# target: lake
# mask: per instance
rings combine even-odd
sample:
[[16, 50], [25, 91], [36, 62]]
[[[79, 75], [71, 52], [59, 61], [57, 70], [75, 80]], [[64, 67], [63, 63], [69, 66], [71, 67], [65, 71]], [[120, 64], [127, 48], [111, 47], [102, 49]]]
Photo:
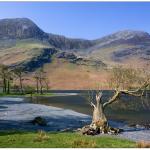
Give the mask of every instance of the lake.
[[[133, 97], [124, 95], [121, 99], [110, 106], [106, 109], [106, 114], [108, 118], [109, 119], [114, 120], [125, 121], [128, 123], [149, 123], [150, 121], [150, 93], [148, 90], [146, 97], [146, 98]], [[32, 103], [41, 104], [58, 107], [66, 109], [70, 109], [78, 112], [90, 115], [92, 114], [92, 110], [90, 104], [87, 97], [88, 97], [88, 91], [72, 90], [51, 90], [50, 93], [54, 93], [54, 95], [45, 97], [40, 96], [32, 98], [28, 98], [27, 100]], [[108, 91], [104, 90], [103, 93], [102, 100], [105, 101], [111, 97], [113, 93], [113, 91]]]

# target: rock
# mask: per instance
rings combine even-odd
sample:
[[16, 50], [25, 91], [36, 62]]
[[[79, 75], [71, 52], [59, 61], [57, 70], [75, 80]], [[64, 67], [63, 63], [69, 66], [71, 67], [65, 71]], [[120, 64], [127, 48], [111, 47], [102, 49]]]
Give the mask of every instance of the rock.
[[130, 124], [129, 127], [136, 127], [136, 124]]
[[83, 134], [86, 134], [90, 128], [90, 125], [88, 125], [84, 126], [81, 130], [82, 135]]
[[47, 124], [46, 120], [43, 118], [39, 116], [37, 117], [36, 117], [30, 122], [34, 125], [46, 126]]
[[120, 133], [123, 132], [123, 129], [115, 128], [111, 127], [107, 124], [104, 126], [98, 126], [94, 123], [92, 123], [92, 124], [84, 126], [81, 130], [80, 132], [84, 135], [90, 135], [105, 134], [114, 134], [115, 135]]
[[72, 131], [72, 129], [70, 128], [66, 128], [59, 131], [63, 132]]
[[100, 130], [101, 129], [94, 124], [90, 124], [92, 125], [87, 125], [82, 128], [80, 132], [84, 135], [96, 135], [101, 133]]
[[150, 124], [145, 124], [143, 125], [146, 129], [150, 129]]
[[118, 133], [124, 132], [124, 129], [119, 129], [119, 132]]
[[115, 128], [110, 127], [109, 132], [111, 134], [115, 134], [115, 135], [120, 133], [123, 132], [123, 129]]
[[81, 132], [81, 128], [76, 128], [78, 129], [74, 129], [73, 132]]
[[140, 128], [142, 126], [138, 124], [137, 123], [136, 128]]
[[61, 53], [57, 53], [56, 57], [59, 58], [63, 58], [71, 60], [73, 60], [77, 58], [73, 53], [67, 52], [59, 52]]
[[0, 39], [22, 39], [33, 38], [44, 39], [42, 38], [46, 35], [45, 34], [34, 22], [27, 18], [17, 18], [13, 19], [1, 19], [0, 22]]

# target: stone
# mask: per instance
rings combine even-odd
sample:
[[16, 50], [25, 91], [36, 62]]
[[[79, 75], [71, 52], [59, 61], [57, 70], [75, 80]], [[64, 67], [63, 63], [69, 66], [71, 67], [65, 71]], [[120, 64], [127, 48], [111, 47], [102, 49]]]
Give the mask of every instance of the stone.
[[47, 123], [45, 119], [39, 116], [37, 117], [36, 117], [30, 122], [34, 125], [45, 126], [47, 125]]

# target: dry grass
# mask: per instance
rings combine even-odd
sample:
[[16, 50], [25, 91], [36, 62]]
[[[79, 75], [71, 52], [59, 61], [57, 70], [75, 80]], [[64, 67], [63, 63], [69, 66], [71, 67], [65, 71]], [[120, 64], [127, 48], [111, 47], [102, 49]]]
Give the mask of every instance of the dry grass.
[[49, 79], [51, 88], [54, 89], [60, 89], [69, 90], [74, 89], [72, 90], [80, 89], [84, 89], [95, 88], [95, 87], [98, 83], [100, 87], [101, 85], [104, 89], [108, 89], [107, 83], [107, 79], [108, 73], [106, 70], [102, 69], [96, 70], [96, 69], [89, 66], [81, 66], [74, 64], [69, 63], [62, 60], [57, 60], [50, 64], [46, 64], [45, 67], [44, 67], [47, 72], [47, 75]]
[[[6, 132], [0, 132], [0, 148], [97, 148], [134, 148], [136, 143], [125, 139], [121, 139], [113, 137], [94, 137], [94, 138], [90, 136], [82, 136], [76, 133], [63, 132], [48, 132], [46, 133], [40, 130], [38, 134], [34, 132], [21, 132], [13, 131], [10, 131]], [[36, 136], [36, 140], [34, 140], [35, 138]], [[49, 138], [46, 137], [49, 136]]]
[[34, 140], [36, 142], [40, 142], [49, 140], [49, 137], [45, 131], [39, 130], [37, 136]]
[[134, 47], [132, 45], [122, 44], [120, 45], [114, 46], [110, 47], [112, 46], [102, 48], [95, 50], [93, 50], [93, 51], [90, 56], [90, 57], [99, 59], [103, 61], [103, 62], [107, 64], [116, 65], [117, 63], [112, 60], [111, 57], [112, 53], [115, 52], [119, 51], [121, 49], [125, 49]]
[[75, 140], [72, 145], [73, 145], [73, 148], [95, 148], [96, 146], [96, 142], [94, 141], [78, 140]]
[[[52, 62], [44, 65], [44, 69], [47, 73], [47, 76], [49, 80], [49, 85], [50, 89], [55, 90], [62, 90], [60, 89], [67, 90], [82, 90], [99, 88], [100, 89], [110, 89], [109, 83], [108, 82], [110, 78], [111, 74], [111, 71], [109, 70], [105, 70], [101, 68], [97, 69], [93, 67], [81, 65], [77, 65], [72, 63], [67, 62], [66, 60], [60, 59], [54, 59]], [[25, 86], [27, 84], [34, 86], [36, 86], [36, 83], [33, 78], [33, 73], [29, 73], [25, 78], [28, 79], [26, 78], [30, 79], [28, 80], [23, 81]]]
[[150, 141], [140, 141], [136, 143], [136, 147], [139, 148], [150, 148]]
[[7, 48], [4, 50], [0, 51], [0, 62], [6, 65], [8, 65], [21, 62], [25, 61], [32, 58], [33, 55], [37, 55], [40, 54], [40, 49], [47, 47], [41, 43], [39, 43], [36, 41], [25, 41], [21, 40], [23, 41], [18, 41], [15, 45], [9, 48]]

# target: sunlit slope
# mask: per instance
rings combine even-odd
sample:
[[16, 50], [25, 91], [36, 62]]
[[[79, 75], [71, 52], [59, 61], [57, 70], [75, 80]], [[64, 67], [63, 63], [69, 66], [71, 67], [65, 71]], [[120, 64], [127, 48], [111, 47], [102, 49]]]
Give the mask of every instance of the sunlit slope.
[[123, 65], [131, 67], [141, 68], [150, 63], [149, 55], [148, 54], [148, 50], [146, 51], [141, 51], [143, 50], [135, 46], [135, 45], [120, 44], [118, 45], [112, 46], [108, 46], [103, 48], [97, 49], [91, 52], [88, 56], [91, 59], [95, 59], [103, 61], [105, 63], [110, 66], [119, 65]]
[[[18, 40], [14, 42], [12, 43], [14, 44], [7, 46], [9, 47], [1, 47], [0, 50], [0, 62], [5, 65], [12, 66], [19, 66], [28, 67], [27, 65], [31, 63], [33, 61], [40, 64], [44, 64], [44, 61], [47, 62], [49, 62], [50, 57], [52, 49], [53, 50], [55, 50], [48, 45], [37, 40], [32, 39], [28, 39], [26, 40]], [[39, 62], [39, 61], [43, 61], [43, 62]], [[31, 69], [33, 68], [28, 68]], [[47, 58], [47, 61], [46, 60]]]
[[139, 62], [141, 62], [140, 65], [141, 66], [145, 64], [150, 63], [150, 35], [147, 33], [143, 31], [123, 30], [125, 31], [120, 31], [109, 35], [97, 40], [96, 41], [96, 45], [92, 47], [90, 47], [87, 51], [87, 56], [93, 59], [93, 58], [102, 60], [105, 63], [109, 65], [117, 64], [130, 64], [132, 59], [133, 60], [135, 60], [131, 63], [136, 66], [136, 65], [139, 66]]

